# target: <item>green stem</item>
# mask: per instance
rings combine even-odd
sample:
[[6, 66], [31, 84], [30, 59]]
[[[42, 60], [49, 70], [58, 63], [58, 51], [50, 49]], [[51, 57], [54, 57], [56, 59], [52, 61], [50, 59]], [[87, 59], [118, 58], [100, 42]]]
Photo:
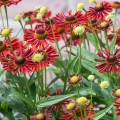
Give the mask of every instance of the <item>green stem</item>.
[[78, 97], [80, 97], [80, 92], [79, 87], [80, 86], [76, 85], [76, 90], [78, 93]]
[[12, 53], [14, 51], [12, 47], [12, 45], [11, 41], [10, 36], [8, 36], [8, 40]]
[[30, 98], [32, 98], [31, 95], [30, 89], [29, 89], [28, 85], [28, 81], [26, 75], [27, 74], [24, 74], [26, 87], [27, 89], [28, 94]]
[[20, 19], [19, 22], [24, 33], [24, 27]]
[[32, 30], [33, 28], [31, 18], [29, 16], [30, 26]]
[[72, 28], [70, 28], [70, 49], [69, 56], [69, 60], [71, 60], [72, 47]]
[[1, 17], [3, 28], [5, 28], [4, 22], [3, 18], [2, 9], [0, 6], [0, 9]]
[[6, 17], [7, 24], [7, 28], [9, 28], [9, 26], [8, 15], [7, 8], [8, 7], [4, 6]]
[[58, 43], [58, 42], [55, 36], [53, 26], [52, 28], [52, 23], [47, 13], [46, 12], [46, 17], [47, 17], [50, 23], [51, 28], [53, 36], [54, 36], [54, 38], [58, 52], [61, 58], [62, 58], [62, 53], [61, 55], [60, 49]]
[[107, 31], [104, 31], [104, 33], [106, 41], [106, 45], [108, 50], [109, 50], [108, 38]]

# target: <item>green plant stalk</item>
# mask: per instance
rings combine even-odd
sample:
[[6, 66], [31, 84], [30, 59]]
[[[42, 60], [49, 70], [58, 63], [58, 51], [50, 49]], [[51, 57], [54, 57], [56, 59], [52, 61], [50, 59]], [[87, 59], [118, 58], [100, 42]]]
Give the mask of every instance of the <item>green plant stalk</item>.
[[11, 41], [10, 36], [8, 36], [8, 40], [12, 53], [14, 51], [12, 47], [12, 45]]
[[73, 113], [75, 120], [79, 120], [74, 110]]
[[70, 49], [69, 56], [69, 60], [71, 60], [72, 47], [72, 28], [70, 28]]
[[[92, 81], [90, 81], [90, 90], [91, 94], [90, 97], [90, 101], [91, 103], [90, 104], [92, 105]], [[87, 120], [88, 120], [89, 115], [90, 117], [90, 113], [92, 109], [91, 107], [90, 110], [88, 114]]]
[[28, 17], [30, 22], [30, 26], [32, 30], [33, 29], [32, 22], [30, 17]]
[[2, 9], [0, 6], [0, 9], [1, 17], [3, 28], [5, 28], [4, 22], [3, 18]]
[[19, 22], [23, 31], [24, 34], [24, 27], [20, 19]]
[[108, 50], [109, 50], [108, 38], [107, 31], [104, 31], [104, 33], [106, 41], [106, 45]]
[[76, 90], [78, 93], [78, 97], [80, 97], [80, 92], [79, 87], [80, 86], [76, 85]]
[[28, 82], [27, 79], [26, 74], [24, 74], [26, 87], [27, 89], [28, 94], [30, 98], [32, 98], [31, 95], [31, 94], [30, 90], [28, 86]]
[[9, 28], [9, 24], [8, 17], [7, 6], [4, 6], [6, 16], [7, 28]]
[[66, 79], [67, 74], [67, 70], [66, 69], [65, 79], [64, 80], [64, 84], [63, 93], [66, 93], [67, 81], [67, 77]]
[[58, 43], [54, 33], [54, 29], [53, 29], [51, 21], [47, 13], [46, 12], [46, 16], [48, 19], [49, 20], [52, 31], [54, 38], [57, 49], [60, 56], [62, 59], [62, 56]]

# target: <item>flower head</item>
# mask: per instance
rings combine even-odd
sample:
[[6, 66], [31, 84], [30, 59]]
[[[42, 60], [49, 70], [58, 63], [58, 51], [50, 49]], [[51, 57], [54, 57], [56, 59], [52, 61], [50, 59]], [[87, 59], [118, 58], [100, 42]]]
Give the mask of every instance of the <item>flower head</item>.
[[112, 7], [116, 9], [120, 9], [120, 2], [116, 1], [112, 3]]
[[114, 91], [113, 89], [112, 95], [116, 98], [120, 98], [120, 87], [117, 87]]
[[91, 18], [100, 19], [100, 20], [105, 18], [108, 14], [110, 12], [112, 12], [112, 7], [110, 3], [108, 2], [103, 2], [99, 3], [96, 3], [96, 6], [94, 7], [90, 7], [88, 13], [88, 14], [90, 17]]
[[82, 80], [82, 76], [81, 75], [77, 75], [73, 74], [74, 75], [70, 75], [68, 79], [69, 84], [71, 85], [75, 85], [81, 81]]
[[79, 11], [83, 10], [83, 9], [85, 5], [84, 3], [78, 3], [77, 6], [77, 10]]
[[93, 75], [89, 75], [88, 78], [88, 80], [93, 81], [95, 78], [95, 76]]
[[0, 7], [3, 6], [5, 6], [16, 5], [21, 1], [23, 0], [0, 0]]
[[102, 81], [100, 85], [101, 88], [108, 88], [109, 86], [109, 82], [107, 81]]
[[83, 26], [78, 26], [74, 28], [74, 31], [75, 35], [79, 35], [79, 36], [83, 34], [85, 31], [85, 27]]
[[101, 62], [102, 64], [101, 65], [97, 65], [96, 67], [99, 71], [100, 72], [116, 72], [118, 75], [120, 64], [119, 65], [120, 61], [120, 58], [119, 49], [116, 49], [114, 53], [115, 54], [111, 54], [109, 50], [105, 50], [102, 54], [102, 52], [98, 52], [98, 57], [99, 55], [100, 59], [95, 59], [96, 62]]
[[5, 37], [10, 35], [11, 31], [11, 29], [7, 28], [6, 28], [1, 31], [1, 35]]

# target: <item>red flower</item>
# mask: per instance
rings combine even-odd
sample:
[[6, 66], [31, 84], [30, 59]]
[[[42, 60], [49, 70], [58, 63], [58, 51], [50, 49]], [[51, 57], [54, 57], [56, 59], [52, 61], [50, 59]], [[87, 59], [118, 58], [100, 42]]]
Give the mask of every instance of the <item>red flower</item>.
[[[120, 34], [118, 34], [116, 41], [116, 45], [120, 46]], [[109, 41], [111, 42], [114, 36], [114, 34], [110, 34], [109, 37]]]
[[102, 52], [98, 52], [98, 56], [102, 59], [95, 59], [96, 62], [101, 62], [102, 64], [101, 65], [97, 65], [96, 68], [99, 69], [99, 72], [116, 72], [118, 75], [120, 64], [120, 58], [119, 49], [116, 49], [114, 53], [115, 54], [111, 54], [109, 50], [105, 50], [102, 54]]
[[116, 115], [119, 116], [120, 116], [120, 108], [116, 109], [115, 108]]
[[64, 27], [65, 29], [69, 28], [69, 29], [80, 24], [86, 24], [87, 22], [87, 18], [85, 14], [84, 16], [81, 12], [77, 11], [76, 11], [73, 15], [71, 10], [70, 12], [69, 10], [68, 15], [66, 15], [62, 13], [58, 13], [56, 16], [56, 18], [55, 16], [53, 20], [56, 25], [56, 26], [60, 27]]
[[3, 6], [5, 6], [16, 5], [21, 1], [23, 0], [0, 0], [0, 7]]
[[114, 104], [114, 106], [119, 107], [120, 107], [120, 99], [117, 99]]
[[[11, 45], [13, 50], [19, 49], [20, 47], [20, 46], [25, 49], [26, 47], [23, 42], [24, 41], [22, 41], [17, 38], [11, 38]], [[9, 41], [6, 37], [5, 41], [6, 47], [7, 50], [11, 50]]]
[[55, 49], [51, 46], [50, 45], [47, 45], [43, 47], [42, 45], [40, 48], [34, 50], [33, 58], [33, 62], [34, 61], [36, 65], [35, 70], [38, 71], [39, 66], [41, 70], [42, 69], [51, 65], [52, 63], [53, 65], [55, 61], [58, 57], [58, 53], [57, 55], [56, 49]]
[[31, 49], [25, 50], [24, 49], [20, 47], [20, 48], [14, 51], [13, 53], [8, 51], [4, 56], [2, 59], [3, 68], [6, 70], [10, 71], [14, 71], [12, 72], [17, 73], [19, 70], [20, 72], [21, 73], [32, 72], [33, 68], [34, 64], [35, 65], [31, 58], [32, 58], [33, 51]]
[[[70, 102], [70, 100], [64, 100], [60, 102], [49, 107], [48, 110], [48, 111], [53, 112], [58, 112], [59, 110], [64, 111], [64, 106]], [[61, 95], [61, 91], [62, 93], [61, 89], [57, 89], [56, 92], [57, 97], [58, 96]], [[48, 93], [49, 96], [53, 96], [51, 92]]]
[[100, 19], [104, 19], [105, 17], [106, 16], [107, 16], [109, 12], [112, 12], [112, 7], [110, 3], [108, 2], [102, 2], [100, 3], [96, 3], [96, 6], [94, 7], [90, 7], [88, 12], [88, 16], [90, 16], [90, 18]]
[[[51, 27], [49, 27], [37, 26], [34, 30], [30, 29], [27, 29], [25, 32], [24, 38], [26, 42], [27, 42], [33, 46], [37, 47], [41, 46], [45, 46], [45, 45], [49, 43], [47, 42], [54, 42], [54, 37], [52, 32]], [[56, 32], [54, 30], [55, 37], [57, 38], [58, 37]]]

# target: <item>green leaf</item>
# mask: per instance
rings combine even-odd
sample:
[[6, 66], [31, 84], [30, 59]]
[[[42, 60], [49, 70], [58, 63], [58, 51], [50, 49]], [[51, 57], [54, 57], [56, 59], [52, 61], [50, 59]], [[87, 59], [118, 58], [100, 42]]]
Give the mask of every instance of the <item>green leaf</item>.
[[109, 80], [109, 78], [103, 74], [102, 73], [98, 73], [100, 72], [95, 68], [95, 63], [85, 60], [82, 60], [82, 65], [88, 70], [92, 73], [97, 75], [98, 76], [102, 79], [106, 79]]
[[115, 34], [110, 45], [110, 51], [112, 55], [114, 49], [115, 49], [116, 40], [118, 35], [118, 34], [119, 33]]
[[37, 107], [48, 107], [52, 105], [62, 101], [71, 97], [75, 95], [76, 94], [67, 94], [67, 95], [53, 96], [45, 98], [42, 98], [38, 104]]
[[102, 110], [96, 114], [94, 116], [94, 120], [98, 120], [104, 116], [106, 113], [107, 115], [107, 111], [108, 113], [113, 106], [113, 104], [111, 105], [105, 109], [103, 110]]
[[8, 71], [2, 70], [0, 70], [0, 81], [1, 81], [7, 72]]
[[97, 47], [95, 43], [95, 39], [93, 35], [89, 33], [86, 33], [87, 38], [95, 48]]
[[34, 106], [34, 105], [33, 101], [29, 98], [23, 95], [22, 93], [18, 92], [14, 89], [12, 89], [13, 96], [17, 97], [17, 98], [22, 100], [22, 101], [26, 103], [32, 107]]

